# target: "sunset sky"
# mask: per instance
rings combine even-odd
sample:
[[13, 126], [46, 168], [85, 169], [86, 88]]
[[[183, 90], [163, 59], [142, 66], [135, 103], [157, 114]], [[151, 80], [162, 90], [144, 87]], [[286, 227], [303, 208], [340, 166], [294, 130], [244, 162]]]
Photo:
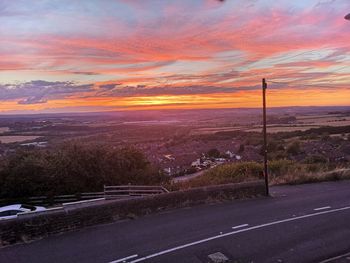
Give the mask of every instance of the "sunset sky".
[[350, 0], [227, 0], [223, 2], [214, 0], [0, 0], [0, 113], [29, 113], [150, 109], [260, 107], [261, 103], [261, 79], [266, 77], [268, 84], [268, 106], [350, 105], [350, 22], [343, 17], [350, 12]]

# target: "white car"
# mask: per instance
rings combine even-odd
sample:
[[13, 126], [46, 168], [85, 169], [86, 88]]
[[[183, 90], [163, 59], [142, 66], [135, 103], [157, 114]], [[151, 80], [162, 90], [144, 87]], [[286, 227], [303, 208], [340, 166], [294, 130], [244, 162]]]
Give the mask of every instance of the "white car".
[[36, 206], [21, 204], [16, 204], [12, 205], [0, 207], [0, 220], [7, 219], [17, 218], [17, 214], [22, 213], [38, 211], [43, 211], [47, 209], [44, 207]]

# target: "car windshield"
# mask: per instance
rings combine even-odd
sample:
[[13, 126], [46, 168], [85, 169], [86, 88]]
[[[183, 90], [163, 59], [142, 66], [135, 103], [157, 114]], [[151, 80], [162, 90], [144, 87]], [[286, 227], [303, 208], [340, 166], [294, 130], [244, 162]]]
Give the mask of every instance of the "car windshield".
[[28, 209], [32, 211], [35, 211], [36, 209], [36, 207], [35, 206], [27, 205], [21, 205], [21, 208]]

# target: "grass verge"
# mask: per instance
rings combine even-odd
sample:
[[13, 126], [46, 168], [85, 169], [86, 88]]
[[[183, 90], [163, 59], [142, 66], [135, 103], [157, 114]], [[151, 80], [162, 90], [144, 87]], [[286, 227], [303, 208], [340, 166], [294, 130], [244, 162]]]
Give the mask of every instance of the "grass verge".
[[[335, 167], [328, 163], [300, 163], [288, 160], [277, 160], [269, 162], [269, 168], [270, 184], [273, 185], [290, 184], [290, 185], [328, 181], [334, 181], [350, 179], [350, 170], [349, 166]], [[181, 190], [199, 187], [232, 183], [236, 183], [253, 181], [259, 179], [263, 179], [263, 165], [255, 162], [241, 162], [239, 163], [225, 164], [206, 171], [203, 175], [186, 181], [174, 183], [167, 186], [170, 190]]]

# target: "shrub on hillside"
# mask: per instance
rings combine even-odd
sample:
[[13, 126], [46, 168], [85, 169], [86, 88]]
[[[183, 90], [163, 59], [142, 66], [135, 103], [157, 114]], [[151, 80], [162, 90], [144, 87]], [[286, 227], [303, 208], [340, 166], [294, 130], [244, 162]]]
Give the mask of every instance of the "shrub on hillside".
[[287, 153], [291, 155], [296, 155], [300, 153], [301, 151], [301, 146], [299, 142], [297, 141], [292, 142], [289, 146], [288, 144], [287, 150]]
[[220, 177], [233, 179], [238, 178], [236, 179], [251, 177], [258, 177], [260, 173], [261, 175], [262, 169], [262, 165], [258, 163], [254, 162], [241, 162], [243, 163], [239, 163], [223, 165], [216, 167], [206, 172], [205, 176], [217, 178]]
[[42, 152], [34, 152], [20, 151], [13, 156], [2, 161], [0, 169], [0, 189], [1, 197], [16, 197], [29, 196], [36, 192], [38, 196], [52, 191], [52, 185], [51, 178], [47, 176], [49, 169], [49, 158], [47, 154]]
[[111, 147], [105, 147], [89, 145], [87, 146], [72, 143], [63, 145], [54, 150], [39, 150], [19, 151], [2, 162], [0, 168], [0, 187], [1, 197], [22, 197], [44, 195], [49, 195], [70, 194], [79, 192], [102, 191], [104, 185], [138, 184], [142, 185], [159, 184], [167, 181], [167, 177], [159, 172], [155, 167], [151, 166], [143, 154], [137, 150], [130, 148], [115, 149]]
[[[329, 163], [301, 163], [290, 160], [274, 160], [267, 163], [270, 177], [270, 184], [296, 184], [323, 181], [346, 179], [350, 179], [350, 169], [346, 167], [336, 167], [328, 162]], [[167, 188], [173, 190], [186, 189], [190, 188], [231, 183], [237, 183], [254, 180], [263, 179], [263, 166], [261, 163], [251, 162], [241, 162], [221, 165], [207, 171], [201, 176], [186, 181], [167, 185]]]
[[287, 160], [276, 160], [268, 163], [268, 167], [270, 175], [273, 177], [277, 177], [282, 176], [286, 174], [290, 171], [292, 167], [296, 165], [297, 164], [293, 161]]
[[213, 185], [217, 185], [229, 183], [237, 183], [245, 181], [257, 180], [261, 177], [263, 170], [263, 165], [255, 162], [244, 162], [240, 163], [237, 163], [221, 165], [207, 171], [201, 176], [197, 177], [185, 182], [179, 183], [174, 186], [173, 184], [172, 189], [184, 189], [188, 188], [204, 186]]
[[206, 154], [208, 157], [213, 158], [219, 158], [221, 155], [220, 151], [218, 149], [214, 148], [212, 149], [210, 149]]
[[323, 163], [327, 163], [328, 161], [328, 160], [325, 156], [318, 154], [312, 154], [314, 155], [310, 155], [305, 158], [304, 162], [308, 164]]
[[238, 151], [239, 154], [240, 152], [240, 154], [244, 152], [245, 148], [245, 145], [244, 144], [240, 144]]

